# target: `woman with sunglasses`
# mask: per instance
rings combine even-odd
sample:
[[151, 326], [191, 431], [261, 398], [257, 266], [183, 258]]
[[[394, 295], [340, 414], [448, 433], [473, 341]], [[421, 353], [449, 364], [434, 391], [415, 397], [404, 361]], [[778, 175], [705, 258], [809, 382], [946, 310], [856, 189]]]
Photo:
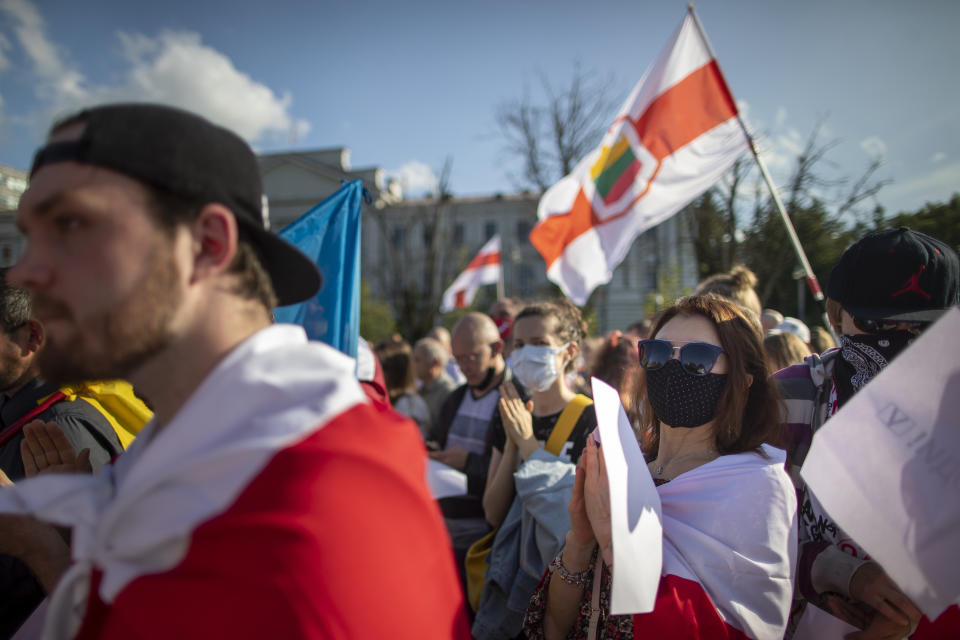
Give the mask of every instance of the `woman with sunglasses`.
[[[543, 578], [529, 608], [524, 629], [528, 638], [598, 638], [643, 637], [684, 638], [782, 638], [791, 604], [796, 552], [796, 497], [784, 467], [784, 453], [764, 443], [776, 440], [779, 422], [779, 402], [775, 387], [769, 382], [759, 328], [740, 306], [712, 294], [680, 299], [660, 316], [650, 339], [639, 342], [640, 376], [637, 392], [649, 470], [660, 496], [663, 528], [663, 565], [654, 611], [629, 617], [608, 615], [612, 548], [607, 480], [599, 445], [591, 437], [583, 454], [569, 506], [571, 525], [565, 546]], [[600, 587], [593, 593], [598, 568]]]

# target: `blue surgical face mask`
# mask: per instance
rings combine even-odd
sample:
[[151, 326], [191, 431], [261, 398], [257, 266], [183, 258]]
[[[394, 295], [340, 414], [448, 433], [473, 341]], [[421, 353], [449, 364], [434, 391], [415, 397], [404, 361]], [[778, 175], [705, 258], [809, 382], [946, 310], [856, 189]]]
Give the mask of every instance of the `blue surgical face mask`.
[[560, 373], [557, 367], [557, 355], [565, 350], [568, 345], [563, 345], [556, 347], [546, 346], [526, 345], [513, 351], [509, 359], [510, 367], [521, 384], [528, 389], [534, 391], [544, 391], [552, 385]]

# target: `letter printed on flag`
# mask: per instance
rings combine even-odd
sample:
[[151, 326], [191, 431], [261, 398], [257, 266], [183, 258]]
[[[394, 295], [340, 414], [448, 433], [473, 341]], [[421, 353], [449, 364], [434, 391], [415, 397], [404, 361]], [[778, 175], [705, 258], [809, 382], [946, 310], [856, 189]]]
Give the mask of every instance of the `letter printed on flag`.
[[444, 293], [440, 309], [441, 312], [448, 312], [454, 309], [465, 307], [471, 303], [481, 285], [498, 283], [501, 272], [500, 237], [497, 233], [484, 245], [462, 273], [456, 279]]
[[296, 246], [317, 264], [323, 277], [322, 287], [316, 296], [306, 302], [274, 309], [275, 321], [301, 325], [310, 339], [324, 342], [356, 359], [359, 333], [361, 203], [364, 189], [361, 180], [356, 180], [344, 185], [336, 192], [279, 232], [280, 236]]
[[707, 42], [701, 35], [692, 12], [688, 14], [670, 42], [634, 88], [598, 148], [586, 156], [571, 173], [545, 192], [538, 205], [538, 223], [529, 238], [545, 260], [548, 276], [574, 302], [582, 306], [596, 286], [608, 282], [639, 234], [665, 220], [714, 184], [748, 147], [748, 141], [737, 116], [737, 107]]

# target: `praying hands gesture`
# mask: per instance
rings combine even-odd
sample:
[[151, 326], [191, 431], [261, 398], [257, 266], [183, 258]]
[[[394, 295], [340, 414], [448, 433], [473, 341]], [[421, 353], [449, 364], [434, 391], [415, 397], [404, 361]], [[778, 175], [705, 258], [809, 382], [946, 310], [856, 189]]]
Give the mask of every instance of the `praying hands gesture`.
[[603, 560], [609, 567], [613, 566], [611, 517], [610, 505], [609, 483], [602, 451], [591, 434], [587, 439], [587, 443], [581, 458], [584, 471], [584, 505], [587, 517], [601, 553]]
[[499, 388], [500, 393], [499, 406], [500, 414], [508, 442], [512, 442], [517, 448], [521, 456], [525, 460], [541, 446], [534, 435], [532, 421], [533, 401], [523, 402], [511, 381], [505, 381]]
[[23, 433], [24, 437], [21, 443], [21, 455], [23, 460], [25, 475], [31, 477], [41, 473], [92, 473], [89, 449], [84, 449], [77, 454], [68, 438], [56, 423], [35, 420], [24, 426]]

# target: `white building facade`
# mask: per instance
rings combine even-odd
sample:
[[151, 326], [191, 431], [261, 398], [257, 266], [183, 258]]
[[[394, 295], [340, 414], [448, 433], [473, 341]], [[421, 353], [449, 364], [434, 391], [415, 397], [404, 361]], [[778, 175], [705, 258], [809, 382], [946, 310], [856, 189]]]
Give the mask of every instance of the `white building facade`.
[[[269, 200], [273, 229], [281, 229], [337, 190], [343, 180], [362, 179], [374, 202], [364, 206], [361, 275], [375, 297], [391, 302], [391, 291], [432, 279], [431, 291], [442, 292], [491, 236], [500, 233], [505, 295], [521, 299], [551, 296], [556, 291], [546, 278], [544, 261], [527, 239], [536, 221], [537, 195], [528, 193], [457, 198], [404, 200], [396, 182], [387, 181], [381, 168], [350, 170], [348, 150], [339, 148], [260, 156], [265, 191]], [[617, 268], [610, 283], [598, 288], [591, 298], [599, 332], [623, 328], [643, 318], [650, 301], [659, 288], [679, 294], [693, 290], [697, 282], [696, 259], [687, 218], [681, 213], [638, 237], [622, 264]], [[492, 300], [493, 292], [483, 292], [477, 299]]]
[[14, 264], [19, 258], [23, 250], [24, 240], [15, 224], [16, 211], [20, 197], [26, 189], [28, 182], [27, 172], [0, 165], [0, 267], [8, 267]]

